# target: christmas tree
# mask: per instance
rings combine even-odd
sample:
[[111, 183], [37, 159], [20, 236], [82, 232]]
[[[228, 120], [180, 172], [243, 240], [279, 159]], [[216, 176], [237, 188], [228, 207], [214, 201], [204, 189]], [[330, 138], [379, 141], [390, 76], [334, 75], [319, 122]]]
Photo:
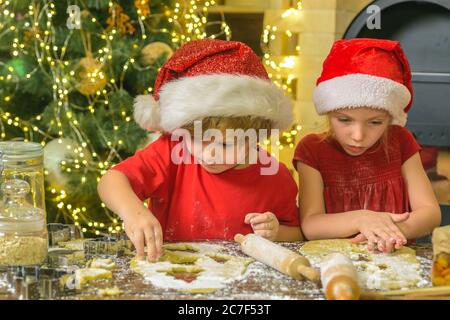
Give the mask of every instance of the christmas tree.
[[113, 233], [122, 230], [122, 222], [101, 203], [96, 190], [98, 180], [108, 169], [151, 141], [152, 137], [133, 122], [133, 98], [137, 95], [151, 93], [158, 70], [176, 48], [186, 41], [220, 35], [207, 35], [205, 31], [208, 23], [220, 24], [220, 31], [228, 37], [228, 27], [222, 22], [207, 22], [207, 9], [214, 1], [191, 0], [187, 1], [139, 0], [131, 1], [94, 0], [52, 1], [0, 0], [0, 127], [2, 140], [22, 140], [39, 142], [44, 146], [47, 214], [49, 222], [73, 223], [89, 234]]

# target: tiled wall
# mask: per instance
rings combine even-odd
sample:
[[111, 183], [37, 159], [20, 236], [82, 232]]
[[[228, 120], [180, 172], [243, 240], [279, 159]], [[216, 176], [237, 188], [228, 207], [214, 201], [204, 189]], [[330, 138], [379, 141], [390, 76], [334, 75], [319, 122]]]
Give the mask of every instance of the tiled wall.
[[370, 0], [302, 0], [303, 11], [301, 32], [299, 34], [300, 55], [299, 72], [300, 76], [297, 85], [297, 98], [295, 112], [295, 120], [302, 125], [303, 129], [301, 135], [322, 130], [326, 128], [326, 119], [317, 115], [312, 102], [312, 96], [316, 80], [320, 74], [323, 61], [328, 53], [334, 41], [342, 38], [345, 31], [351, 22], [360, 11], [372, 1]]
[[[299, 77], [297, 83], [297, 98], [294, 109], [294, 118], [296, 122], [303, 126], [298, 139], [309, 133], [323, 131], [327, 129], [327, 121], [326, 117], [320, 116], [316, 113], [312, 100], [313, 91], [315, 87], [316, 80], [320, 74], [323, 61], [328, 53], [334, 41], [341, 38], [349, 25], [356, 16], [362, 10], [372, 1], [370, 0], [302, 0], [303, 7], [299, 35], [299, 44], [300, 46], [298, 71]], [[292, 159], [294, 150], [285, 150], [280, 156], [281, 161], [290, 165], [290, 159]]]
[[[312, 100], [312, 96], [316, 80], [321, 72], [322, 64], [334, 41], [341, 38], [351, 22], [372, 0], [302, 0], [302, 9], [299, 16], [290, 17], [286, 19], [279, 18], [287, 9], [296, 5], [297, 0], [219, 0], [218, 4], [223, 5], [226, 10], [240, 10], [244, 8], [248, 10], [262, 10], [264, 14], [264, 25], [277, 26], [280, 35], [270, 43], [270, 55], [276, 61], [280, 61], [283, 57], [297, 54], [293, 48], [298, 45], [300, 49], [298, 53], [298, 60], [296, 69], [288, 72], [297, 76], [296, 82], [294, 106], [294, 122], [302, 126], [296, 142], [305, 135], [312, 132], [319, 132], [327, 129], [327, 121], [325, 117], [317, 115]], [[294, 149], [284, 148], [279, 155], [279, 159], [293, 171], [292, 160]], [[289, 39], [281, 34], [288, 29], [294, 35]], [[279, 72], [284, 77], [288, 76], [283, 72]], [[267, 72], [271, 72], [270, 67]]]

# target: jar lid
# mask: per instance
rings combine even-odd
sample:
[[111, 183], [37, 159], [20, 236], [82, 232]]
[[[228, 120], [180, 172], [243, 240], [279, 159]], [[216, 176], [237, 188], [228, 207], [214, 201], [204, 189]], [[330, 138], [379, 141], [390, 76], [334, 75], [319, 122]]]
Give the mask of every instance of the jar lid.
[[0, 157], [4, 160], [19, 160], [40, 157], [43, 155], [43, 148], [41, 144], [33, 142], [15, 141], [0, 141]]

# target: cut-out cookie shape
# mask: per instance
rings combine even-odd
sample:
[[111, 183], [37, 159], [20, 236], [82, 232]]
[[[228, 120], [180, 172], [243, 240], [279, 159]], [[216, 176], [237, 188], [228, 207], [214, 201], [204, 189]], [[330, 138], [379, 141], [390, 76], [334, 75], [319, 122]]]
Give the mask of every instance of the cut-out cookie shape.
[[112, 274], [111, 271], [99, 268], [85, 268], [81, 269], [77, 269], [74, 274], [75, 284], [75, 288], [77, 289], [81, 289], [84, 284], [90, 281], [101, 279], [110, 278], [112, 278]]
[[189, 283], [197, 279], [199, 273], [200, 273], [206, 270], [199, 267], [194, 266], [192, 267], [173, 267], [169, 269], [162, 270], [158, 270], [158, 272], [162, 272], [174, 277], [175, 279], [179, 279]]
[[98, 268], [110, 270], [111, 270], [117, 267], [116, 266], [115, 262], [111, 259], [107, 258], [94, 258], [87, 263], [87, 267], [94, 268]]
[[146, 281], [157, 287], [176, 289], [193, 293], [208, 293], [225, 287], [228, 283], [242, 278], [249, 264], [255, 260], [252, 259], [222, 254], [224, 247], [218, 245], [199, 243], [178, 243], [163, 245], [164, 253], [160, 260], [156, 262], [141, 261], [133, 259], [130, 264], [132, 270], [142, 275]]
[[160, 261], [167, 261], [173, 264], [177, 264], [190, 265], [195, 264], [195, 263], [198, 259], [198, 257], [193, 255], [179, 254], [175, 253], [177, 252], [165, 250], [163, 255], [162, 256], [159, 260]]

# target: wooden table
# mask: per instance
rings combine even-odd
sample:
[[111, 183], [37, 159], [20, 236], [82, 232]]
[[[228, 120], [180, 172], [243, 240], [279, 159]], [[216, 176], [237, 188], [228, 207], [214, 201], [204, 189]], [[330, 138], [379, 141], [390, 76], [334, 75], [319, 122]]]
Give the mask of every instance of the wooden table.
[[[162, 299], [166, 300], [183, 299], [238, 299], [242, 300], [251, 299], [276, 299], [280, 300], [291, 299], [324, 299], [321, 289], [308, 281], [301, 281], [295, 280], [259, 262], [254, 262], [249, 266], [243, 279], [236, 281], [213, 293], [205, 294], [189, 294], [172, 289], [157, 288], [148, 283], [144, 282], [142, 277], [129, 269], [129, 257], [114, 258], [118, 267], [113, 273], [113, 279], [98, 280], [90, 283], [80, 292], [56, 297], [56, 299]], [[413, 246], [421, 260], [423, 271], [429, 278], [432, 255], [431, 244], [422, 244]], [[124, 294], [114, 297], [101, 297], [97, 295], [98, 288], [109, 288], [117, 285]], [[209, 242], [207, 243], [222, 245], [235, 254], [244, 256], [235, 242]], [[303, 242], [280, 243], [291, 250], [298, 250]], [[14, 299], [13, 296], [0, 295], [0, 299]]]

